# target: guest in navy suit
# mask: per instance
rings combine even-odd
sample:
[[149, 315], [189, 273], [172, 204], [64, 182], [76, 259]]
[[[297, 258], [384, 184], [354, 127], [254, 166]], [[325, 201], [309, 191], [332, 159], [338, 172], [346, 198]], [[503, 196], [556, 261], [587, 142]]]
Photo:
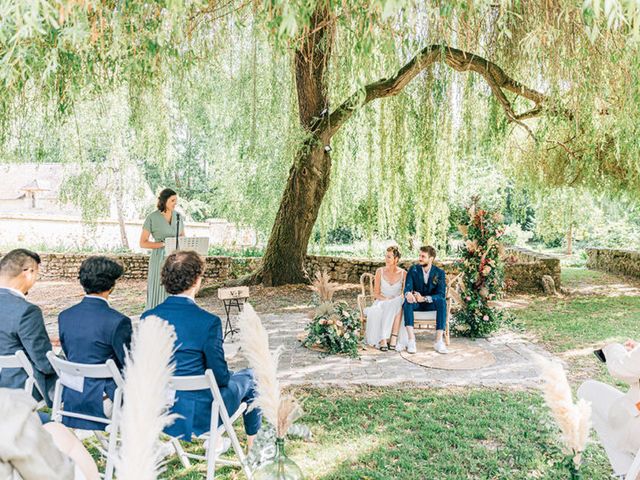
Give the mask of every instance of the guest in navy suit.
[[[165, 320], [174, 327], [177, 336], [175, 357], [175, 375], [182, 376], [203, 375], [208, 368], [212, 370], [229, 414], [233, 415], [242, 401], [250, 405], [255, 396], [255, 385], [252, 370], [246, 369], [234, 373], [229, 370], [224, 356], [222, 326], [220, 318], [199, 307], [194, 300], [195, 296], [201, 285], [205, 267], [204, 260], [194, 251], [178, 251], [168, 256], [161, 271], [161, 281], [170, 296], [162, 303], [154, 308], [143, 313], [141, 319], [151, 315], [155, 315]], [[177, 392], [172, 412], [182, 416], [165, 430], [167, 434], [190, 441], [193, 434], [200, 435], [210, 430], [212, 394], [209, 390], [189, 392]], [[250, 448], [261, 424], [261, 412], [257, 408], [243, 414], [245, 430]]]
[[[111, 358], [121, 370], [125, 364], [125, 349], [130, 346], [132, 331], [131, 319], [111, 307], [108, 300], [115, 286], [116, 282], [123, 274], [123, 267], [115, 261], [103, 256], [94, 256], [86, 259], [81, 265], [79, 272], [79, 279], [86, 295], [81, 302], [59, 313], [59, 334], [62, 348], [67, 359], [72, 362], [87, 364], [102, 364]], [[98, 379], [84, 378], [82, 392], [66, 386], [63, 392], [64, 410], [105, 418], [103, 401], [106, 394], [112, 400], [117, 386], [112, 379]], [[104, 430], [106, 424], [63, 416], [63, 423], [69, 427], [93, 430]]]
[[[53, 368], [46, 357], [46, 353], [52, 349], [51, 343], [45, 328], [42, 312], [39, 307], [27, 301], [26, 296], [37, 280], [41, 261], [39, 255], [26, 249], [16, 249], [7, 253], [0, 261], [0, 356], [12, 355], [20, 349], [24, 352], [33, 366], [37, 386], [32, 393], [36, 400], [42, 400], [40, 392], [44, 393], [46, 403], [51, 407], [51, 398], [49, 392], [55, 384], [56, 376]], [[13, 369], [5, 368], [0, 371], [0, 388], [23, 389], [28, 375], [21, 369]]]
[[413, 265], [407, 273], [404, 291], [406, 301], [403, 306], [404, 320], [409, 339], [407, 351], [411, 353], [416, 353], [415, 335], [413, 330], [414, 322], [414, 311], [436, 311], [436, 341], [433, 348], [439, 353], [446, 354], [448, 350], [443, 340], [443, 335], [446, 324], [446, 280], [445, 271], [432, 264], [436, 257], [436, 250], [431, 246], [422, 246], [420, 250], [418, 264]]

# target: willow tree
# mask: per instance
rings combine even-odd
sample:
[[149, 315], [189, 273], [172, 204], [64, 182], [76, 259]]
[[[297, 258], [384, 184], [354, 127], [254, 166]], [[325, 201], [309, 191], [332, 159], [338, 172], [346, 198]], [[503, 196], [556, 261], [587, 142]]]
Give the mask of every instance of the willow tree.
[[[598, 155], [599, 171], [613, 177], [622, 173], [621, 183], [629, 184], [629, 176], [638, 171], [638, 164], [622, 167], [601, 151], [611, 149], [614, 140], [607, 138], [597, 144], [583, 145], [588, 134], [580, 114], [594, 115], [594, 109], [575, 105], [565, 97], [583, 95], [580, 101], [596, 102], [595, 89], [582, 86], [563, 88], [563, 83], [581, 79], [567, 69], [572, 62], [574, 70], [582, 65], [575, 60], [590, 60], [589, 56], [603, 57], [592, 41], [598, 36], [599, 2], [586, 3], [584, 11], [571, 3], [514, 4], [512, 13], [494, 6], [472, 8], [438, 18], [428, 14], [426, 18], [435, 21], [426, 25], [426, 39], [440, 39], [439, 43], [427, 45], [391, 75], [363, 85], [335, 107], [330, 102], [329, 66], [333, 56], [346, 53], [335, 51], [336, 28], [342, 24], [384, 32], [385, 27], [391, 30], [398, 17], [387, 23], [370, 11], [364, 14], [356, 9], [346, 8], [342, 2], [319, 1], [299, 6], [297, 13], [303, 30], [290, 43], [294, 59], [300, 124], [306, 135], [295, 156], [265, 253], [262, 268], [252, 277], [269, 286], [305, 280], [304, 261], [310, 236], [329, 183], [331, 171], [331, 140], [356, 111], [372, 101], [400, 94], [409, 83], [436, 64], [442, 64], [458, 72], [472, 72], [480, 76], [503, 110], [507, 120], [522, 129], [533, 141], [536, 147], [544, 143], [548, 156], [559, 155], [565, 162], [561, 178], [576, 167], [568, 168], [567, 155], [589, 162], [589, 156]], [[565, 134], [579, 141], [588, 153], [572, 151], [565, 139], [541, 128], [528, 125], [526, 121], [538, 117], [548, 120], [544, 125], [562, 125]], [[601, 85], [606, 82], [606, 68], [616, 63], [614, 56], [623, 53], [607, 39], [605, 68], [595, 68], [600, 78], [585, 78]], [[526, 74], [517, 79], [498, 63], [475, 53], [479, 47], [495, 51], [494, 57], [503, 58], [503, 63]], [[538, 42], [537, 58], [532, 61], [522, 61], [527, 49], [511, 41], [514, 36], [521, 36], [521, 42]], [[280, 21], [280, 30], [291, 27], [291, 12], [285, 16], [286, 7], [280, 5], [283, 10], [272, 17]], [[581, 54], [565, 61], [557, 56], [562, 51]], [[468, 44], [476, 48], [470, 51], [452, 47], [451, 43]], [[610, 72], [620, 81], [621, 67], [618, 63]], [[638, 22], [634, 19], [631, 28], [637, 36]], [[522, 80], [537, 78], [531, 87]], [[626, 83], [625, 88], [637, 89], [637, 85]], [[549, 51], [544, 51], [543, 42], [549, 42]], [[638, 15], [632, 4], [628, 13]], [[582, 24], [582, 14], [588, 19], [588, 25]], [[545, 83], [551, 83], [551, 88], [542, 89]], [[448, 10], [441, 5], [439, 12]], [[538, 157], [540, 164], [546, 159]], [[615, 17], [609, 25], [615, 25]]]
[[[301, 137], [292, 155], [289, 173], [261, 267], [251, 279], [271, 285], [305, 281], [304, 260], [313, 227], [330, 184], [332, 139], [348, 126], [351, 116], [376, 100], [403, 94], [416, 78], [444, 69], [478, 76], [478, 89], [489, 91], [513, 130], [510, 139], [517, 143], [512, 160], [519, 174], [541, 183], [552, 181], [561, 184], [605, 184], [611, 188], [630, 188], [638, 186], [638, 145], [634, 131], [640, 121], [639, 62], [635, 47], [640, 15], [633, 0], [612, 4], [593, 0], [577, 5], [569, 0], [491, 3], [484, 0], [441, 2], [398, 0], [271, 0], [263, 2], [180, 0], [115, 2], [107, 0], [20, 0], [0, 3], [0, 78], [3, 88], [0, 99], [4, 135], [15, 131], [18, 107], [36, 98], [57, 103], [57, 115], [65, 115], [79, 98], [98, 95], [124, 84], [129, 88], [132, 108], [131, 124], [140, 129], [145, 111], [161, 110], [139, 104], [163, 102], [163, 82], [169, 78], [178, 79], [192, 66], [215, 57], [217, 47], [228, 40], [228, 23], [250, 23], [250, 34], [266, 30], [283, 52], [291, 55]], [[166, 128], [143, 128], [160, 145], [166, 143]], [[421, 135], [442, 136], [439, 128], [422, 124]], [[390, 108], [383, 110], [397, 116], [403, 113]], [[458, 93], [454, 103], [469, 99]], [[438, 116], [448, 104], [441, 101]], [[425, 88], [434, 88], [432, 81], [425, 81]], [[455, 115], [442, 123], [450, 126]], [[435, 115], [428, 107], [424, 115]]]

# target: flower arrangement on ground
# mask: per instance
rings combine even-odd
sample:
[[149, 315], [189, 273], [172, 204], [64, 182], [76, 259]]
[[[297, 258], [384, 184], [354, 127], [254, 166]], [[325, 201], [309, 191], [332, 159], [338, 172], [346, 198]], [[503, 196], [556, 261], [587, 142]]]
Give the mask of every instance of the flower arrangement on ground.
[[360, 323], [356, 314], [345, 302], [332, 302], [331, 300], [337, 284], [331, 282], [327, 272], [317, 272], [313, 283], [312, 288], [319, 296], [320, 303], [314, 311], [313, 317], [307, 327], [308, 335], [303, 341], [303, 345], [309, 348], [318, 348], [332, 354], [346, 354], [357, 358], [360, 343], [359, 336]]

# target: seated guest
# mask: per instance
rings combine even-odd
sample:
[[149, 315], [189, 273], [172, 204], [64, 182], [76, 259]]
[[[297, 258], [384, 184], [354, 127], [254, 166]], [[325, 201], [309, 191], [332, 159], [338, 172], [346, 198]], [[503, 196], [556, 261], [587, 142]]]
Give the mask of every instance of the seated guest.
[[609, 372], [613, 377], [630, 385], [629, 390], [625, 393], [607, 384], [592, 380], [585, 381], [579, 388], [577, 393], [579, 397], [591, 402], [592, 408], [592, 424], [597, 433], [600, 440], [604, 447], [616, 476], [625, 475], [629, 478], [636, 478], [630, 476], [628, 471], [640, 447], [640, 344], [630, 339], [625, 345], [617, 344], [610, 344], [601, 349]]
[[[234, 373], [229, 370], [224, 356], [222, 326], [220, 318], [199, 307], [194, 300], [195, 296], [201, 285], [205, 264], [203, 259], [194, 251], [177, 251], [168, 256], [161, 271], [161, 282], [170, 295], [164, 302], [154, 308], [143, 313], [141, 319], [151, 315], [155, 315], [165, 320], [174, 327], [176, 334], [175, 375], [180, 376], [203, 375], [206, 369], [212, 370], [229, 414], [233, 415], [242, 401], [250, 405], [255, 396], [253, 373], [249, 368]], [[190, 441], [193, 434], [200, 435], [209, 431], [212, 397], [210, 390], [189, 392], [177, 392], [172, 412], [182, 416], [165, 430], [167, 434]], [[257, 408], [243, 414], [244, 425], [249, 449], [261, 425], [261, 412]], [[220, 451], [220, 445], [215, 448]]]
[[[40, 392], [44, 392], [46, 403], [51, 407], [51, 396], [49, 392], [55, 383], [56, 375], [45, 354], [53, 348], [45, 328], [42, 312], [39, 307], [27, 301], [26, 296], [37, 280], [41, 258], [35, 253], [25, 249], [14, 249], [0, 259], [0, 356], [12, 355], [19, 350], [24, 351], [34, 368], [34, 374], [38, 389], [34, 388], [33, 396], [37, 400], [42, 400]], [[0, 371], [0, 387], [18, 389], [23, 387], [28, 375], [21, 369], [13, 369], [5, 368]]]
[[[110, 306], [108, 299], [115, 286], [116, 282], [123, 274], [123, 267], [115, 261], [103, 256], [93, 256], [82, 262], [79, 272], [79, 279], [86, 295], [80, 303], [61, 312], [59, 316], [59, 334], [62, 348], [67, 359], [72, 362], [87, 364], [102, 364], [111, 358], [120, 369], [125, 365], [125, 348], [129, 348], [133, 328], [130, 319]], [[67, 386], [62, 393], [65, 410], [104, 418], [103, 398], [105, 394], [112, 400], [117, 386], [112, 379], [97, 379], [85, 378], [80, 392]], [[63, 416], [63, 423], [69, 427], [91, 430], [104, 430], [106, 424]]]
[[99, 474], [96, 465], [88, 451], [69, 429], [58, 423], [49, 423], [42, 425], [35, 414], [36, 402], [23, 391], [8, 389], [0, 389], [0, 452], [0, 479], [20, 478], [24, 480], [99, 480]]
[[414, 311], [436, 311], [436, 340], [434, 346], [435, 351], [442, 354], [447, 354], [448, 350], [443, 340], [443, 335], [446, 324], [446, 280], [444, 271], [433, 264], [436, 257], [436, 250], [431, 246], [421, 246], [418, 262], [411, 267], [406, 276], [404, 291], [406, 301], [403, 306], [404, 320], [408, 336], [408, 344], [407, 349], [408, 353], [417, 353], [414, 330]]

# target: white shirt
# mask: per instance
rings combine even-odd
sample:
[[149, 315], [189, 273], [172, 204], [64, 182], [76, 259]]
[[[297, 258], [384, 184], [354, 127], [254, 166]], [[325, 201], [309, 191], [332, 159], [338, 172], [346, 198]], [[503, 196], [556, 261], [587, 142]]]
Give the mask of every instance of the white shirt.
[[9, 291], [12, 294], [26, 300], [26, 296], [20, 291], [19, 290], [8, 287], [0, 287], [0, 289], [4, 289]]
[[84, 296], [86, 297], [84, 298], [94, 298], [99, 299], [105, 302], [110, 306], [110, 304], [108, 300], [103, 297], [96, 295], [88, 294]]
[[423, 276], [425, 285], [429, 284], [428, 283], [429, 276], [431, 267], [425, 271], [423, 266]]
[[178, 297], [187, 298], [191, 300], [195, 303], [195, 299], [194, 297], [190, 295], [185, 293], [180, 293], [182, 294], [171, 294], [170, 296]]

